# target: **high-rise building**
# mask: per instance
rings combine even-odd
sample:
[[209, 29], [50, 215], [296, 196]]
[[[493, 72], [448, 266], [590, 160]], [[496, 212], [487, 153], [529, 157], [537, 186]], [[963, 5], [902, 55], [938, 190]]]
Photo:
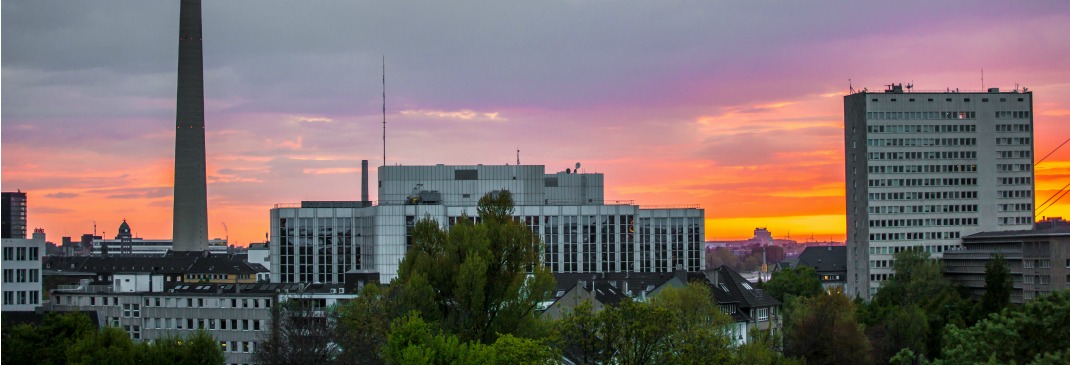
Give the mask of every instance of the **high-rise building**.
[[26, 238], [26, 220], [27, 216], [26, 201], [26, 193], [18, 191], [16, 192], [2, 192], [2, 199], [2, 230], [0, 233], [0, 238], [17, 238], [22, 239]]
[[173, 225], [174, 251], [206, 251], [208, 244], [204, 107], [201, 8], [201, 0], [181, 0], [176, 113], [176, 126]]
[[2, 259], [3, 283], [2, 287], [3, 297], [2, 307], [3, 311], [33, 311], [41, 305], [43, 289], [42, 280], [42, 258], [45, 254], [46, 242], [45, 234], [43, 229], [38, 228], [34, 230], [32, 238], [18, 237], [1, 239], [3, 255]]
[[1031, 228], [1034, 220], [1033, 126], [1032, 92], [990, 90], [973, 92], [936, 92], [905, 90], [901, 85], [892, 85], [884, 92], [858, 92], [844, 97], [848, 267], [847, 287], [849, 295], [858, 295], [868, 299], [888, 277], [894, 274], [892, 263], [894, 254], [908, 248], [923, 249], [939, 259], [943, 252], [961, 248], [961, 237], [983, 231], [1026, 230]]
[[277, 205], [271, 212], [270, 262], [272, 282], [344, 282], [345, 273], [353, 271], [374, 271], [381, 275], [380, 282], [388, 282], [396, 276], [399, 264], [412, 242], [411, 231], [419, 219], [430, 218], [446, 229], [463, 217], [478, 217], [477, 203], [487, 193], [508, 189], [515, 203], [514, 216], [542, 240], [543, 262], [553, 272], [671, 272], [675, 270], [699, 271], [704, 268], [704, 210], [696, 206], [644, 208], [627, 201], [605, 201], [604, 196], [604, 176], [599, 173], [578, 173], [567, 171], [547, 174], [543, 165], [437, 165], [433, 166], [384, 166], [379, 168], [379, 201], [373, 207], [359, 201], [303, 202], [299, 205]]

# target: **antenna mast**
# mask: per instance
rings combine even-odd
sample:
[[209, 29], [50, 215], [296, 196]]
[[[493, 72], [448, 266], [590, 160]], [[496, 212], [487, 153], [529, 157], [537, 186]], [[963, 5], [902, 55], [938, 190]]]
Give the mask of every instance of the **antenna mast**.
[[385, 55], [383, 55], [382, 62], [382, 101], [383, 135], [383, 167], [386, 163], [386, 103], [385, 80]]

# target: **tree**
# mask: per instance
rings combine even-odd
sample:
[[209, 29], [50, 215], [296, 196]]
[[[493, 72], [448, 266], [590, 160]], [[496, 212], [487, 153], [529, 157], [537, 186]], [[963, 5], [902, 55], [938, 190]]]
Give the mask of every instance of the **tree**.
[[314, 302], [295, 297], [282, 301], [275, 300], [277, 304], [271, 307], [271, 323], [254, 355], [257, 362], [263, 364], [291, 365], [312, 363], [319, 364], [329, 364], [335, 360], [340, 350], [334, 338], [336, 321], [328, 320], [330, 309], [317, 307]]
[[805, 358], [807, 364], [865, 364], [870, 362], [869, 355], [870, 345], [864, 333], [863, 328], [856, 318], [854, 304], [841, 290], [833, 290], [813, 297], [800, 299], [787, 318], [787, 324], [785, 330], [785, 354], [793, 356], [800, 356]]
[[714, 269], [724, 265], [738, 271], [741, 266], [740, 260], [728, 247], [717, 247], [711, 251], [707, 250], [706, 261], [707, 269]]
[[428, 365], [449, 364], [495, 364], [520, 365], [551, 364], [557, 359], [556, 354], [540, 340], [525, 339], [506, 334], [499, 337], [495, 343], [488, 345], [475, 341], [463, 342], [456, 335], [443, 332], [433, 324], [424, 321], [416, 311], [394, 321], [391, 326], [391, 333], [384, 351], [386, 360], [393, 364], [424, 364]]
[[728, 363], [731, 357], [728, 347], [731, 341], [727, 334], [731, 318], [721, 311], [708, 286], [701, 283], [693, 282], [682, 288], [666, 288], [651, 300], [651, 305], [668, 310], [674, 317], [672, 321], [662, 325], [673, 327], [673, 332], [667, 336], [669, 350], [664, 353], [665, 362], [679, 364], [695, 364]]
[[222, 364], [225, 360], [222, 348], [218, 342], [206, 330], [199, 330], [186, 337], [167, 337], [155, 340], [152, 344], [144, 346], [142, 358], [138, 360], [140, 364], [163, 364], [192, 365]]
[[615, 352], [609, 344], [616, 342], [613, 338], [617, 334], [606, 332], [604, 318], [594, 311], [590, 301], [584, 301], [565, 314], [563, 318], [555, 322], [551, 339], [555, 347], [565, 355], [581, 364], [609, 363]]
[[340, 363], [364, 365], [372, 365], [383, 364], [385, 360], [382, 352], [388, 338], [391, 320], [395, 317], [390, 309], [394, 306], [389, 305], [389, 292], [376, 285], [372, 284], [364, 286], [357, 298], [339, 306], [337, 312], [336, 338], [341, 346]]
[[418, 311], [428, 320], [440, 323], [445, 331], [456, 334], [464, 341], [476, 340], [491, 344], [499, 334], [533, 334], [523, 332], [530, 328], [540, 328], [534, 315], [535, 306], [546, 297], [553, 285], [553, 276], [541, 262], [539, 239], [528, 228], [513, 218], [513, 201], [509, 192], [504, 190], [486, 194], [478, 203], [479, 224], [464, 217], [447, 232], [430, 219], [423, 219], [412, 229], [413, 245], [400, 265], [397, 279], [391, 284], [399, 289], [399, 305]]
[[982, 315], [999, 312], [1004, 308], [1008, 306], [1013, 288], [1009, 270], [1002, 255], [996, 253], [985, 266], [985, 292], [981, 299], [981, 307]]
[[66, 354], [67, 349], [79, 340], [97, 331], [90, 319], [85, 313], [77, 312], [54, 312], [45, 314], [40, 325], [22, 324], [4, 328], [3, 335], [2, 349], [4, 360], [13, 363], [50, 365], [67, 364]]
[[780, 301], [786, 303], [793, 297], [810, 297], [820, 294], [823, 290], [822, 285], [814, 268], [803, 265], [795, 268], [787, 268], [773, 273], [772, 278], [763, 285], [763, 289], [771, 295]]
[[128, 334], [123, 330], [113, 327], [107, 327], [97, 332], [91, 333], [81, 338], [66, 351], [67, 363], [75, 365], [93, 365], [102, 364], [115, 365], [128, 364], [132, 365], [140, 362], [139, 360], [144, 357], [145, 349], [133, 343]]
[[1070, 291], [1062, 290], [1038, 298], [1021, 306], [1006, 309], [999, 315], [992, 315], [967, 328], [951, 325], [947, 329], [941, 358], [935, 363], [949, 365], [986, 363], [1009, 364], [1038, 364], [1065, 363], [1070, 357], [1070, 330]]

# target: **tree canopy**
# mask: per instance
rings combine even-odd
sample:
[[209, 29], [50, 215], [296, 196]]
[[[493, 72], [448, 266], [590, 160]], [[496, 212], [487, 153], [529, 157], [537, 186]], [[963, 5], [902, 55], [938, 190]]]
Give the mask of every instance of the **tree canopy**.
[[444, 329], [465, 341], [474, 340], [492, 344], [499, 334], [516, 333], [537, 327], [534, 311], [537, 303], [543, 300], [554, 284], [553, 276], [541, 262], [539, 239], [527, 227], [512, 216], [514, 210], [512, 197], [508, 191], [496, 191], [483, 196], [478, 203], [479, 224], [465, 217], [447, 231], [430, 219], [421, 219], [412, 230], [413, 245], [400, 265], [398, 277], [391, 285], [397, 287], [401, 307], [419, 312], [425, 319], [439, 323]]

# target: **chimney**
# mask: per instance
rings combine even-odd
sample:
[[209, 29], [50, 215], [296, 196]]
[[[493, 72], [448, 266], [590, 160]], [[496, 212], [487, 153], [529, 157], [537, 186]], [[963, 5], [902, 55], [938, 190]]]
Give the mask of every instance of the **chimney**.
[[369, 200], [368, 177], [368, 160], [361, 160], [361, 205], [364, 207], [370, 206], [371, 204]]

